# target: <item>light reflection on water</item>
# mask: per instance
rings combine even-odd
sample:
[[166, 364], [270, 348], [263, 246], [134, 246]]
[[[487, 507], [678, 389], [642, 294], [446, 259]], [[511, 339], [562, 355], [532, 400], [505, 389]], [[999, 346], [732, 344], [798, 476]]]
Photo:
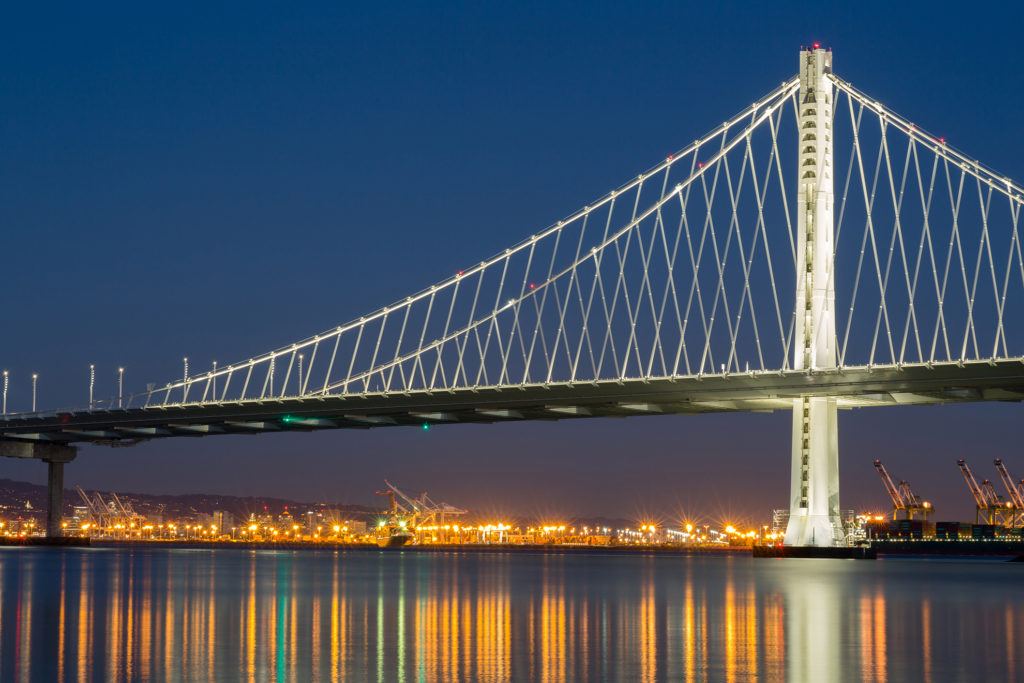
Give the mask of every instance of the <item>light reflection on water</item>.
[[321, 552], [299, 551], [48, 549], [0, 549], [0, 681], [73, 680], [367, 680], [396, 681], [507, 680], [738, 681], [754, 679], [803, 681], [1016, 680], [1022, 675], [1018, 654], [1024, 629], [1024, 599], [1019, 588], [1024, 565], [989, 561], [841, 561], [590, 554], [441, 554], [391, 551]]

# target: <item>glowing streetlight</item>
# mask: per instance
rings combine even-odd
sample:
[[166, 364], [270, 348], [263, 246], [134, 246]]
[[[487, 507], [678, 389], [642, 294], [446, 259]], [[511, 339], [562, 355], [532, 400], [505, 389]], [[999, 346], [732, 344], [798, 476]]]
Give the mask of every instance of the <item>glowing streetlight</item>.
[[89, 407], [92, 408], [94, 407], [94, 399], [95, 377], [95, 365], [90, 363], [89, 368], [90, 372], [89, 379]]
[[38, 373], [32, 373], [32, 412], [36, 412], [37, 408], [37, 389]]
[[9, 371], [4, 369], [3, 374], [2, 406], [2, 412], [5, 416], [7, 413], [7, 401], [9, 381]]
[[124, 374], [125, 370], [124, 367], [118, 367], [118, 406], [119, 408], [123, 407], [123, 386]]

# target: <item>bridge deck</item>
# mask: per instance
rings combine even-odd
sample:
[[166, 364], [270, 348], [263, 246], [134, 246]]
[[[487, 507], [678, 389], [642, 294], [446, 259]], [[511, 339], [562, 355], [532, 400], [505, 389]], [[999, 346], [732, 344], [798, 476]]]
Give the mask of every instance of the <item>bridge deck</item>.
[[652, 380], [634, 380], [444, 391], [260, 400], [11, 416], [0, 422], [0, 440], [127, 445], [150, 439], [176, 437], [433, 424], [490, 423], [508, 421], [736, 411], [790, 410], [794, 398], [808, 395], [836, 397], [841, 408], [981, 401], [1019, 401], [1024, 399], [1024, 358], [999, 361], [923, 366], [848, 368], [825, 371], [739, 374]]

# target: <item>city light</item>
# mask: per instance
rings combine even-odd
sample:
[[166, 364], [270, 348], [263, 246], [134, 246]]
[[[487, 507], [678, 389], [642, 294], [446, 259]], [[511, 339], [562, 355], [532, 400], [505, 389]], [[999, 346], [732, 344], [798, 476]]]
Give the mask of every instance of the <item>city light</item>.
[[[343, 519], [340, 512], [318, 504], [304, 509], [288, 506], [278, 513], [250, 513], [247, 518], [235, 518], [226, 512], [199, 513], [191, 512], [165, 518], [163, 508], [135, 510], [131, 496], [112, 497], [107, 501], [82, 494], [85, 506], [75, 507], [75, 515], [59, 522], [65, 536], [85, 536], [98, 541], [197, 544], [201, 543], [265, 545], [285, 544], [391, 547], [395, 545], [475, 546], [480, 545], [583, 547], [695, 548], [729, 551], [781, 544], [784, 535], [778, 518], [771, 525], [721, 521], [712, 525], [683, 520], [669, 525], [643, 518], [633, 525], [613, 528], [584, 521], [549, 519], [534, 521], [470, 516], [469, 512], [446, 504], [434, 505], [429, 515], [422, 516], [416, 510], [391, 507], [388, 513], [367, 521]], [[972, 533], [970, 524], [950, 531], [946, 522], [939, 529], [918, 527], [899, 528], [883, 514], [872, 511], [853, 516], [846, 534], [852, 539], [884, 541], [961, 538]], [[0, 521], [0, 537], [19, 538], [45, 535], [45, 527], [27, 514]], [[390, 491], [413, 507], [428, 499], [409, 496], [392, 487]], [[1003, 499], [997, 506], [1008, 515], [1018, 515], [1021, 507]], [[994, 528], [985, 536], [980, 539], [1005, 536]], [[450, 517], [453, 511], [466, 517]]]

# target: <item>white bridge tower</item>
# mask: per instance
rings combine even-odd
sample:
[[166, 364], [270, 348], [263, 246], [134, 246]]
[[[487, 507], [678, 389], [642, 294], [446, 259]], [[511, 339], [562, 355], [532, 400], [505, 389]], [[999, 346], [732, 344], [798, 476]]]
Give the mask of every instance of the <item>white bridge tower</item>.
[[[813, 370], [837, 367], [835, 318], [833, 188], [834, 165], [832, 132], [833, 86], [828, 76], [832, 69], [832, 52], [815, 44], [813, 48], [801, 50], [800, 57], [799, 125], [799, 161], [797, 211], [797, 255], [794, 354], [793, 369]], [[805, 397], [794, 400], [792, 442], [791, 497], [790, 515], [784, 541], [787, 546], [831, 546], [845, 542], [839, 508], [837, 405], [834, 398]]]

